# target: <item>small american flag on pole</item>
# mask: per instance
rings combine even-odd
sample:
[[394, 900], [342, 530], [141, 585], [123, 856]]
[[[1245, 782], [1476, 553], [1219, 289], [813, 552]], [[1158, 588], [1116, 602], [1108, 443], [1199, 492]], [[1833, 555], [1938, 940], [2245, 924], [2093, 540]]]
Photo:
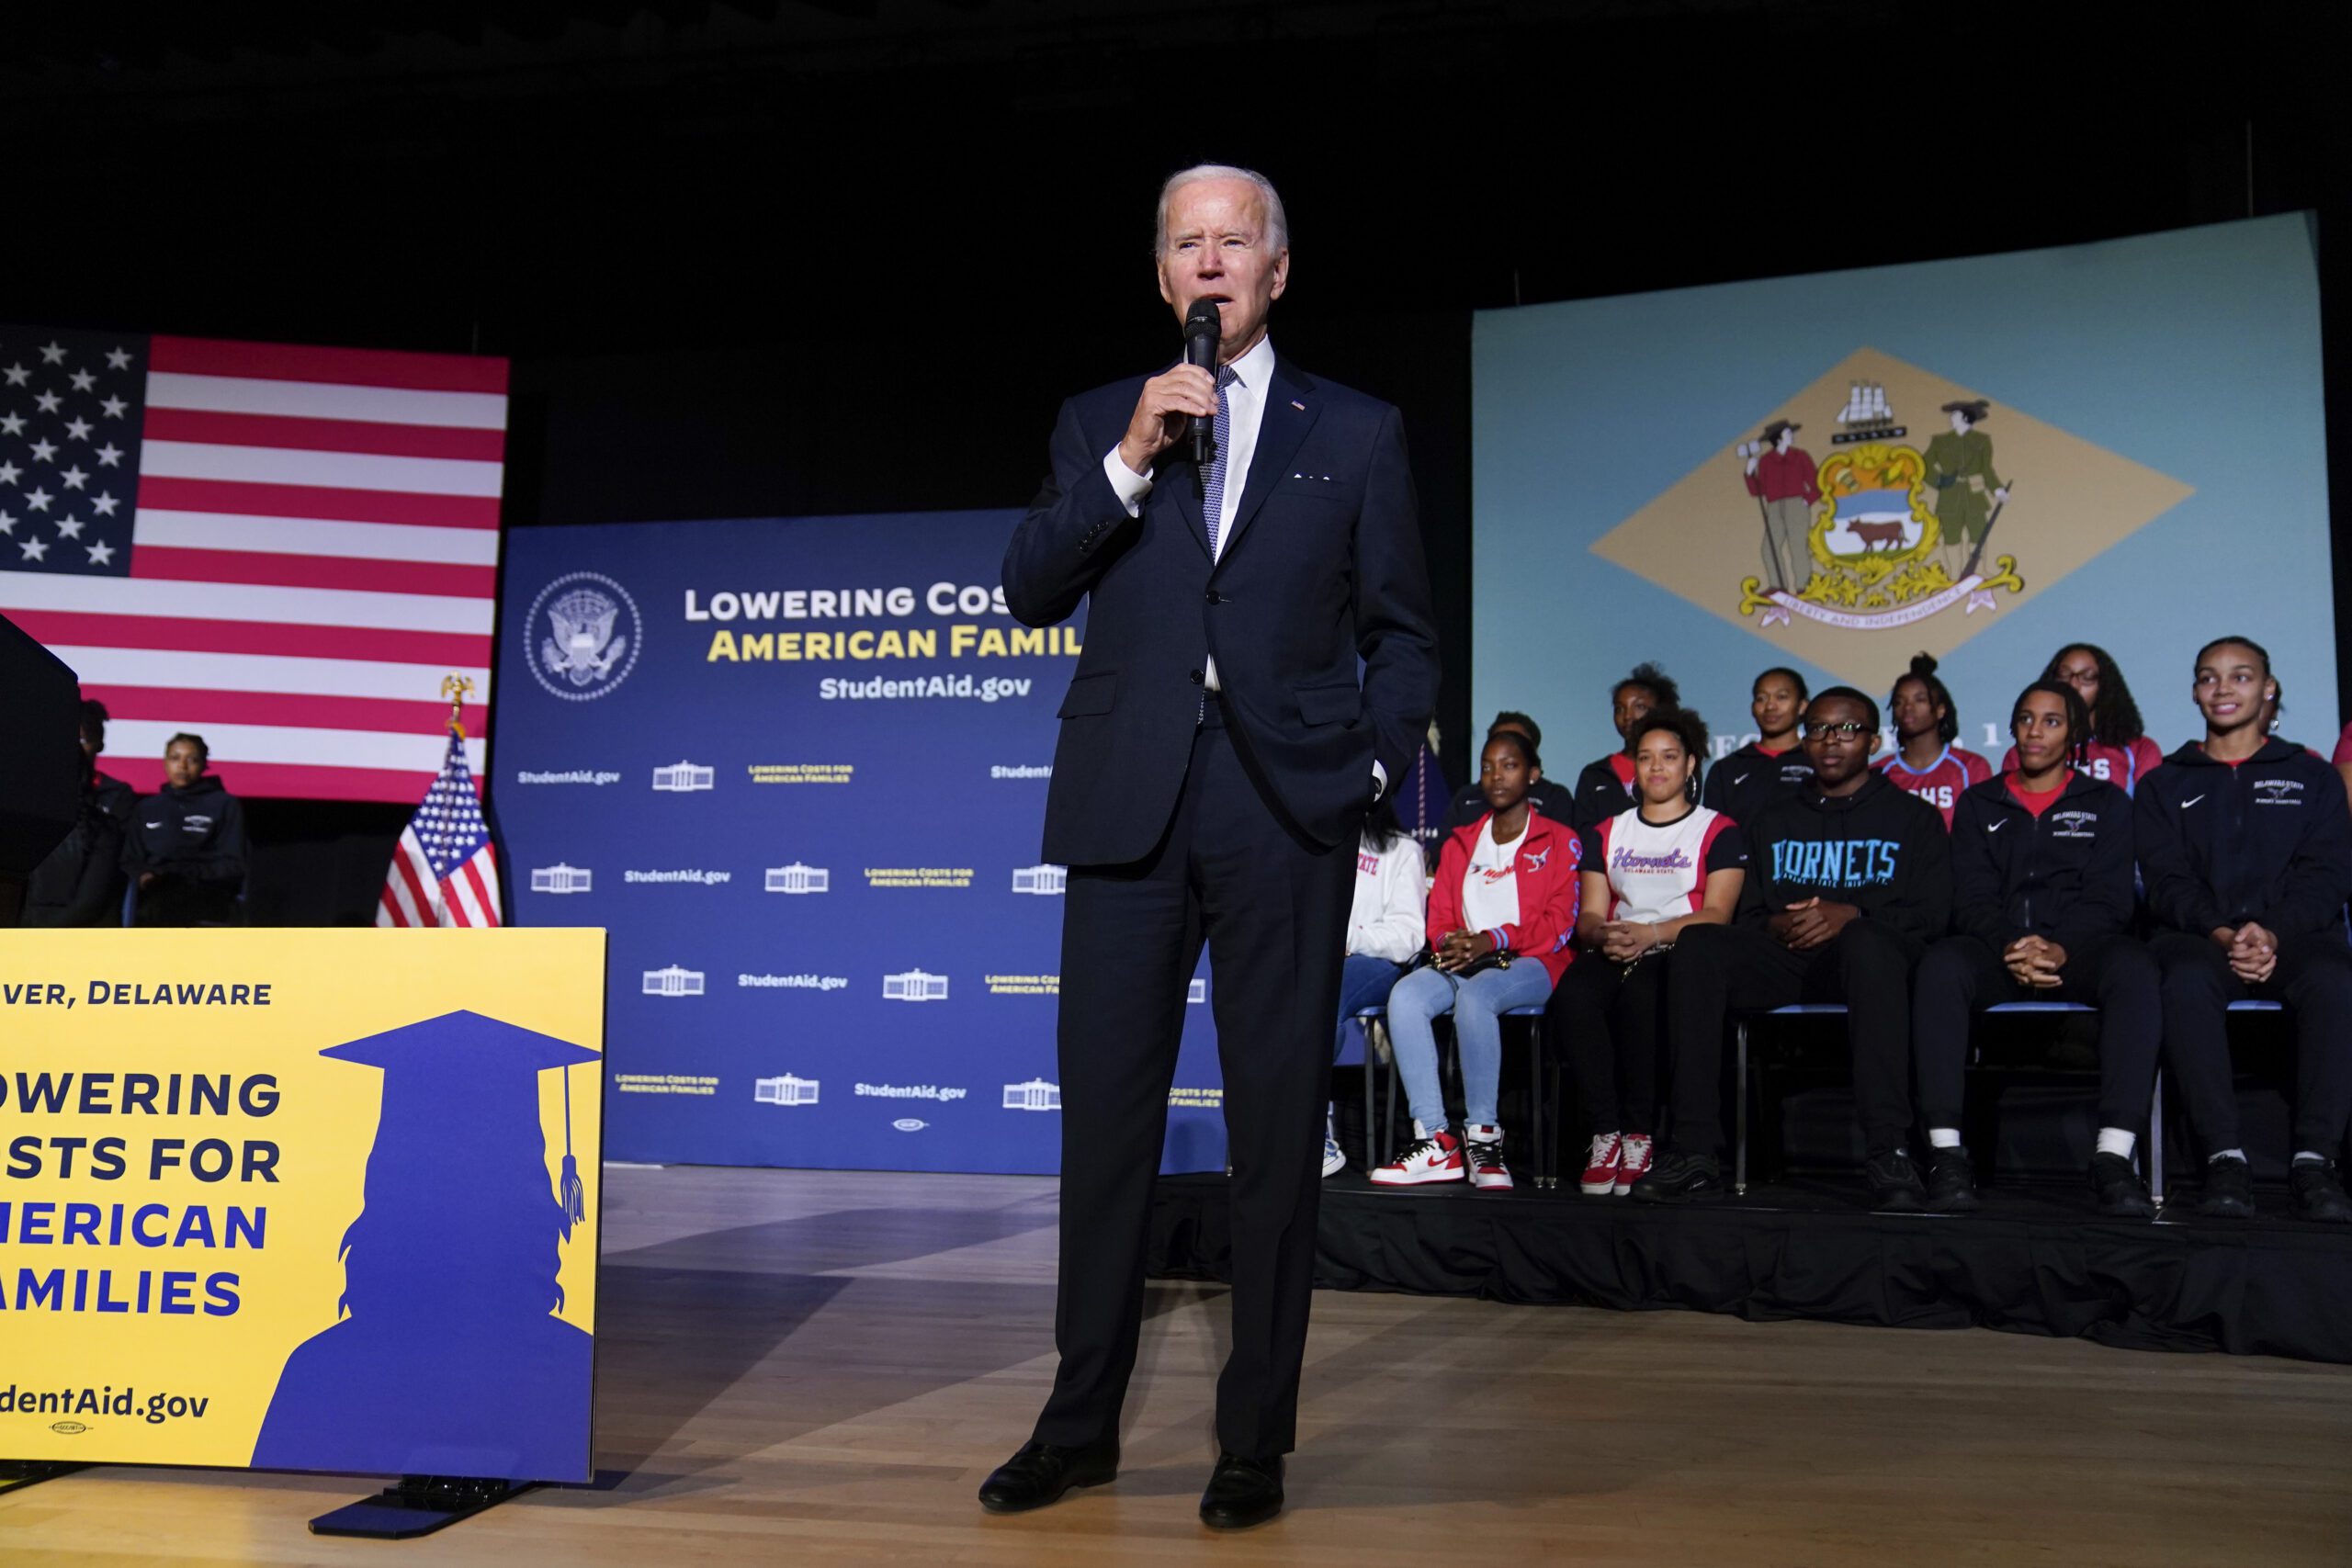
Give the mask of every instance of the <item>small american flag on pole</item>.
[[496, 855], [464, 753], [462, 732], [453, 723], [444, 765], [399, 841], [379, 901], [376, 922], [379, 927], [496, 927], [502, 924]]

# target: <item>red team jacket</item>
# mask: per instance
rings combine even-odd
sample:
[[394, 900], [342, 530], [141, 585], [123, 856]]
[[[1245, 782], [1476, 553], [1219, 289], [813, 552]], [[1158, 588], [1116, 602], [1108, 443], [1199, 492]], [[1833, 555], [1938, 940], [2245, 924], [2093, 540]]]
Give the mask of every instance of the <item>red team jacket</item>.
[[[1530, 809], [1528, 829], [1516, 845], [1515, 875], [1521, 919], [1493, 931], [1498, 951], [1541, 962], [1555, 986], [1574, 955], [1572, 942], [1578, 909], [1580, 847], [1577, 831]], [[1427, 930], [1433, 949], [1451, 932], [1464, 929], [1463, 886], [1471, 857], [1491, 813], [1451, 834], [1442, 846], [1429, 902]]]
[[1992, 769], [1985, 758], [1951, 743], [1926, 771], [1914, 771], [1902, 761], [1899, 750], [1874, 765], [1897, 786], [1938, 807], [1949, 832], [1957, 799], [1963, 789], [1992, 777]]

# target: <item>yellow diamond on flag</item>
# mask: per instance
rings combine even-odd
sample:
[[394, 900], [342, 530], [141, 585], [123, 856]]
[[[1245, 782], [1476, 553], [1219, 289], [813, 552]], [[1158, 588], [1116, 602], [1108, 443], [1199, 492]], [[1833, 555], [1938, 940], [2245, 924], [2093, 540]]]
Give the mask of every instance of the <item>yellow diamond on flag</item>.
[[1758, 406], [1752, 427], [1726, 434], [1722, 450], [1593, 543], [1594, 553], [1763, 637], [1780, 649], [1867, 687], [1919, 649], [1940, 657], [2191, 495], [2193, 487], [1930, 372], [1864, 346], [1784, 402]]

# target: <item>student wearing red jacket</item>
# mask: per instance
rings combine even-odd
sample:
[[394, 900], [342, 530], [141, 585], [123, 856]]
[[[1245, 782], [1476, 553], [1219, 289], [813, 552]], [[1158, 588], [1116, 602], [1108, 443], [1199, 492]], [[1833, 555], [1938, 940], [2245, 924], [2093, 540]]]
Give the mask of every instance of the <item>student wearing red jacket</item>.
[[[1482, 1190], [1508, 1190], [1513, 1184], [1503, 1157], [1497, 1113], [1501, 1056], [1499, 1015], [1512, 1008], [1544, 1004], [1569, 961], [1577, 910], [1579, 847], [1576, 831], [1531, 809], [1528, 791], [1541, 771], [1533, 742], [1516, 731], [1498, 731], [1486, 743], [1480, 774], [1491, 810], [1479, 822], [1457, 830], [1442, 845], [1426, 923], [1433, 962], [1405, 975], [1388, 995], [1388, 1026], [1397, 1070], [1405, 1084], [1416, 1122], [1415, 1138], [1394, 1161], [1369, 1173], [1376, 1185], [1411, 1185], [1467, 1179]], [[1449, 1011], [1454, 1018], [1465, 1106], [1464, 1126], [1450, 1125], [1441, 1086], [1432, 1020]]]

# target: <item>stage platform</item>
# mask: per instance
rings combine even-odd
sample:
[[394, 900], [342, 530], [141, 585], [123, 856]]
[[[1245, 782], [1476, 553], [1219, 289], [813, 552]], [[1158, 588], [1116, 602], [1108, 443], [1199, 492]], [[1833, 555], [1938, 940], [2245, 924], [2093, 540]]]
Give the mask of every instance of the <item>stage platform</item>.
[[[1352, 1168], [1325, 1183], [1317, 1283], [1331, 1289], [1633, 1309], [1688, 1308], [1758, 1321], [1799, 1318], [1910, 1328], [1987, 1328], [2064, 1337], [2140, 1349], [2218, 1350], [2352, 1363], [2352, 1227], [2324, 1227], [2287, 1220], [2283, 1190], [2257, 1195], [2267, 1213], [2245, 1224], [2200, 1220], [2177, 1201], [2154, 1224], [2102, 1219], [2086, 1191], [2052, 1185], [1986, 1191], [1983, 1210], [1968, 1216], [1871, 1214], [1860, 1181], [1794, 1179], [1711, 1203], [1667, 1208], [1564, 1190], [1475, 1193], [1464, 1183], [1402, 1190], [1374, 1187]], [[1157, 1190], [1152, 1258], [1155, 1275], [1179, 1279], [1227, 1278], [1226, 1179], [1207, 1175], [1163, 1179]]]
[[[0, 1497], [0, 1561], [12, 1568], [255, 1563], [363, 1568], [645, 1568], [649, 1564], [1037, 1568], [1232, 1564], [1363, 1568], [1425, 1562], [1873, 1568], [1907, 1561], [2165, 1568], [2343, 1564], [2352, 1526], [2352, 1368], [2263, 1357], [2131, 1355], [2076, 1339], [1970, 1332], [1920, 1334], [1815, 1322], [1748, 1323], [1723, 1314], [1611, 1311], [1356, 1290], [1317, 1292], [1286, 1514], [1234, 1539], [1204, 1530], [1193, 1510], [1213, 1458], [1214, 1382], [1228, 1344], [1223, 1288], [1169, 1280], [1149, 1285], [1118, 1481], [1033, 1516], [985, 1516], [972, 1489], [1024, 1437], [1051, 1382], [1057, 1189], [1049, 1179], [607, 1167], [597, 1352], [597, 1484], [532, 1492], [421, 1542], [390, 1543], [309, 1537], [304, 1520], [374, 1488], [356, 1478], [100, 1466]], [[1369, 1208], [1384, 1226], [1451, 1216], [1514, 1237], [1501, 1206], [1334, 1189], [1333, 1213]], [[1435, 1287], [1475, 1292], [1483, 1269], [1465, 1244]], [[1740, 1224], [1769, 1235], [1770, 1213], [1693, 1219], [1689, 1235]], [[1585, 1205], [1549, 1196], [1526, 1207], [1564, 1222]], [[1214, 1194], [1194, 1190], [1184, 1206], [1204, 1220]], [[1641, 1223], [1603, 1206], [1594, 1223]]]

